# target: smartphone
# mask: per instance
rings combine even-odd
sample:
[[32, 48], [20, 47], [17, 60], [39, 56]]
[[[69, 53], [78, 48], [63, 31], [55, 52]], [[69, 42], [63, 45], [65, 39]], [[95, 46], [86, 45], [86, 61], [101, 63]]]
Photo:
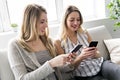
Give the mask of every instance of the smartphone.
[[89, 47], [96, 47], [98, 43], [98, 41], [91, 41], [89, 45]]
[[83, 46], [79, 44], [78, 44], [69, 52], [71, 53], [75, 52], [75, 53]]

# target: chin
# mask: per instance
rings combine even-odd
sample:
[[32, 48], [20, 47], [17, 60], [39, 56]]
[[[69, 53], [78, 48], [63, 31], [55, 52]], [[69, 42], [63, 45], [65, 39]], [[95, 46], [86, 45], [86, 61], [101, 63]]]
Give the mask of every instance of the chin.
[[38, 35], [42, 36], [46, 34], [45, 33], [41, 33]]
[[75, 32], [79, 29], [75, 29], [73, 31]]
[[46, 34], [41, 34], [41, 36], [44, 36]]

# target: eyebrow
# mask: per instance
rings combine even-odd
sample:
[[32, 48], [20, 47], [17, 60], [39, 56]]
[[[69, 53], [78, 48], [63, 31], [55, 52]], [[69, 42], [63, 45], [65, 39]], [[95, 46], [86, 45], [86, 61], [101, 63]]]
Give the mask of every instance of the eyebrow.
[[[73, 17], [69, 18], [72, 19], [76, 19]], [[77, 19], [80, 19], [80, 17], [77, 17]]]
[[45, 19], [40, 19], [40, 21], [45, 21]]

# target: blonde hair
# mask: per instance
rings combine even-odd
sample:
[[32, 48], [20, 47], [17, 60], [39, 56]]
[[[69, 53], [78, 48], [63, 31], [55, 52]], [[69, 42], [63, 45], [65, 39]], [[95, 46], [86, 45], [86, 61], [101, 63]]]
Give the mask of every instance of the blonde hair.
[[83, 22], [83, 19], [81, 13], [77, 7], [70, 5], [71, 6], [67, 6], [69, 7], [67, 8], [65, 13], [64, 14], [62, 22], [61, 31], [62, 29], [61, 34], [61, 38], [62, 40], [66, 40], [67, 36], [67, 19], [70, 13], [71, 14], [73, 12], [78, 12], [80, 17], [80, 22], [81, 22], [80, 26], [78, 30], [78, 32], [83, 32], [83, 30], [81, 26]]
[[48, 29], [47, 27], [46, 32], [44, 36], [38, 36], [38, 32], [36, 28], [37, 24], [37, 20], [38, 21], [40, 17], [43, 12], [47, 14], [46, 9], [45, 11], [45, 7], [44, 9], [43, 7], [36, 4], [29, 4], [26, 8], [24, 14], [22, 26], [21, 30], [20, 39], [18, 41], [22, 47], [26, 49], [26, 50], [30, 52], [34, 52], [34, 50], [30, 48], [27, 44], [27, 42], [39, 39], [40, 38], [46, 47], [49, 51], [52, 56], [55, 56], [55, 51], [53, 45], [51, 41], [48, 37], [49, 33]]

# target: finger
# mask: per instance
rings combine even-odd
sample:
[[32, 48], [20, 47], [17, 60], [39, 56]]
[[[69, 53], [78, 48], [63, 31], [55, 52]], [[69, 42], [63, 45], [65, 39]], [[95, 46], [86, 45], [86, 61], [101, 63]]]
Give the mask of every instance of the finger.
[[73, 53], [69, 56], [71, 59], [75, 59], [76, 58], [76, 54], [74, 53]]

